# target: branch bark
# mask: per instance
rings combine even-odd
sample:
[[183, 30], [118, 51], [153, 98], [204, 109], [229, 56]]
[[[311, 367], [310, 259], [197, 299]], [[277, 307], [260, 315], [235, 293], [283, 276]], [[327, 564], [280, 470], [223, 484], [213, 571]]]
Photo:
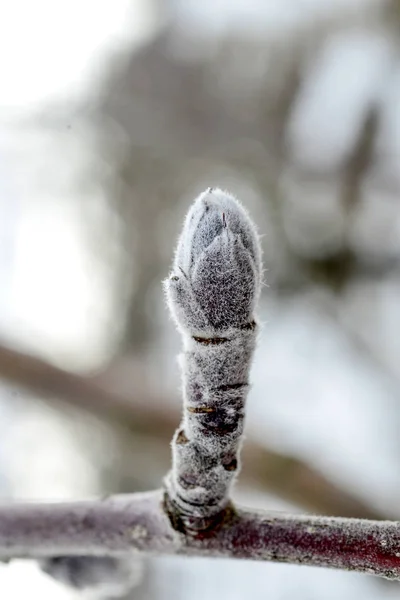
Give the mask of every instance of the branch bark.
[[372, 574], [390, 579], [400, 579], [400, 523], [396, 522], [289, 515], [282, 513], [255, 511], [229, 506], [225, 511], [218, 526], [211, 531], [195, 535], [180, 531], [166, 509], [163, 490], [143, 494], [123, 495], [100, 500], [53, 504], [16, 504], [0, 507], [0, 558], [4, 560], [15, 558], [30, 558], [37, 559], [56, 556], [121, 556], [131, 553], [158, 555], [172, 554], [190, 556], [203, 556], [258, 560], [327, 567]]

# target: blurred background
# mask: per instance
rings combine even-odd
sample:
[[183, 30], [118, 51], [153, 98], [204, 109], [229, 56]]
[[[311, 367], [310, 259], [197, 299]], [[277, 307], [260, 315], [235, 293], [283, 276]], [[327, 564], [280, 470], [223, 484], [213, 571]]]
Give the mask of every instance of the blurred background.
[[[164, 305], [161, 282], [170, 268], [176, 237], [191, 201], [207, 186], [223, 187], [241, 199], [250, 211], [262, 236], [267, 282], [259, 311], [263, 326], [252, 375], [242, 473], [234, 494], [237, 501], [261, 508], [369, 518], [400, 518], [400, 2], [396, 0], [167, 0], [0, 0], [0, 500], [59, 500], [157, 488], [170, 463], [169, 442], [180, 417], [179, 339]], [[238, 599], [303, 600], [400, 599], [400, 585], [365, 576], [295, 566], [167, 557], [136, 562], [138, 585], [123, 598], [158, 600]], [[4, 600], [110, 598], [116, 590], [79, 592], [57, 583], [34, 564], [15, 561], [0, 568], [1, 596]]]

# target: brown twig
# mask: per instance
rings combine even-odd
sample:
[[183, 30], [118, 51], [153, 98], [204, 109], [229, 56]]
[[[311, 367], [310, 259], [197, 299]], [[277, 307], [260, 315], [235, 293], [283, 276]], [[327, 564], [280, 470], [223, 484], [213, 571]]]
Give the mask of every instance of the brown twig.
[[228, 506], [218, 527], [209, 532], [193, 535], [178, 531], [166, 509], [163, 491], [141, 494], [116, 496], [101, 500], [56, 504], [16, 504], [0, 507], [0, 558], [4, 560], [15, 558], [39, 558], [57, 556], [117, 556], [132, 552], [156, 555], [170, 554], [251, 559], [336, 568], [372, 574], [391, 579], [400, 579], [400, 522], [300, 516], [249, 510]]

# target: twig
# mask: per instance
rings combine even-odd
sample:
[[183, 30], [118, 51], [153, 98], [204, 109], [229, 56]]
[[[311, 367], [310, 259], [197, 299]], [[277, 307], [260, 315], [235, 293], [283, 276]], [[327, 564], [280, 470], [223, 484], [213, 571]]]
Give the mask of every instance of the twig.
[[164, 504], [164, 493], [160, 490], [148, 493], [111, 497], [103, 500], [56, 504], [18, 504], [0, 507], [0, 558], [4, 560], [15, 558], [40, 558], [56, 556], [121, 556], [131, 552], [158, 555], [172, 554], [262, 560], [342, 569], [372, 574], [391, 579], [400, 579], [400, 522], [296, 516], [270, 512], [254, 511], [228, 506], [218, 527], [211, 532], [192, 536], [181, 533], [172, 526]]
[[[92, 570], [94, 560], [96, 565], [118, 572], [127, 555], [138, 553], [241, 558], [321, 566], [369, 573], [391, 579], [400, 579], [400, 522], [318, 517], [298, 516], [248, 510], [235, 507], [230, 499], [231, 483], [237, 471], [243, 423], [248, 371], [254, 345], [254, 311], [260, 287], [261, 263], [257, 237], [246, 214], [233, 198], [219, 191], [209, 189], [194, 205], [188, 216], [176, 255], [175, 269], [166, 286], [170, 307], [184, 340], [184, 419], [173, 440], [173, 467], [165, 482], [165, 490], [134, 495], [117, 496], [95, 501], [55, 504], [17, 504], [0, 507], [0, 559], [31, 558], [41, 560], [45, 570], [55, 576], [59, 566], [64, 562], [71, 575], [74, 568]], [[76, 390], [74, 380], [67, 377], [69, 394]], [[104, 562], [105, 557], [116, 558], [115, 562]], [[38, 375], [34, 370], [30, 374], [35, 382]]]

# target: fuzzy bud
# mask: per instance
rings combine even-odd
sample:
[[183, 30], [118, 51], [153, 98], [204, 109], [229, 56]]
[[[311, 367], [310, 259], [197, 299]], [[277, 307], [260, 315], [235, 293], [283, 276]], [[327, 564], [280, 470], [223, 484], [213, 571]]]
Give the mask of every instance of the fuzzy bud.
[[184, 411], [182, 423], [172, 442], [173, 469], [166, 479], [166, 487], [172, 506], [193, 525], [193, 517], [205, 525], [227, 505], [231, 486], [239, 470], [239, 452], [243, 428], [245, 403], [249, 387], [248, 377], [256, 339], [256, 325], [254, 313], [260, 292], [262, 274], [260, 245], [254, 225], [240, 203], [230, 195], [218, 189], [210, 188], [196, 199], [188, 213], [177, 247], [172, 275], [164, 282], [169, 309], [183, 337], [184, 352], [181, 358], [184, 398]]
[[182, 330], [202, 332], [208, 335], [215, 330], [221, 331], [243, 326], [250, 320], [259, 296], [261, 281], [261, 253], [257, 234], [254, 226], [245, 210], [234, 197], [218, 189], [210, 188], [196, 199], [188, 213], [176, 251], [172, 274], [165, 284], [169, 303], [172, 313], [178, 325]]

